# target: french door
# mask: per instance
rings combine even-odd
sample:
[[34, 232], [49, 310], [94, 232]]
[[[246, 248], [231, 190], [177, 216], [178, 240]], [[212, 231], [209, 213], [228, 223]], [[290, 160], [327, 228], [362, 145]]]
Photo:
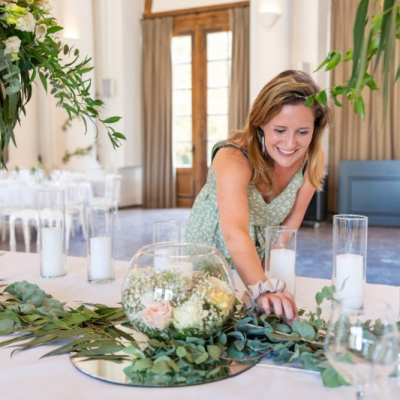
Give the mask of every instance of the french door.
[[174, 37], [172, 43], [173, 99], [173, 138], [177, 185], [177, 207], [190, 207], [206, 181], [208, 168], [211, 158], [211, 150], [215, 143], [228, 137], [228, 91], [231, 61], [231, 35], [229, 29], [228, 10], [223, 10], [174, 17]]

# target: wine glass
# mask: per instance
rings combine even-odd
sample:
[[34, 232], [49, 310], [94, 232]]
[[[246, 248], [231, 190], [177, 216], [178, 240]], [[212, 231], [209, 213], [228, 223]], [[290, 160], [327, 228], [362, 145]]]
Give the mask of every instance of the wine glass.
[[357, 386], [357, 400], [365, 397], [368, 386], [381, 378], [387, 376], [394, 371], [397, 362], [399, 347], [398, 331], [396, 321], [389, 304], [382, 300], [370, 298], [365, 300], [364, 309], [356, 313], [345, 305], [352, 304], [351, 298], [345, 298], [335, 304], [328, 326], [324, 347], [326, 356], [333, 367], [344, 379]]

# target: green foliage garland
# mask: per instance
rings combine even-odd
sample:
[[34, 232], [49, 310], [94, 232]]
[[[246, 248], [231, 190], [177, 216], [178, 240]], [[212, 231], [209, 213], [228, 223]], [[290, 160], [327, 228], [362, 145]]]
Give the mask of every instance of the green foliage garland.
[[257, 316], [238, 307], [234, 315], [216, 335], [207, 339], [189, 337], [184, 340], [150, 340], [143, 346], [120, 326], [125, 317], [123, 309], [119, 307], [113, 308], [100, 304], [83, 304], [76, 308], [67, 308], [35, 285], [22, 281], [7, 286], [1, 295], [13, 296], [0, 301], [0, 335], [13, 335], [13, 337], [0, 343], [0, 347], [17, 344], [16, 352], [47, 344], [53, 344], [66, 341], [64, 345], [49, 352], [43, 356], [59, 355], [74, 352], [79, 357], [92, 359], [99, 358], [117, 362], [124, 361], [132, 361], [124, 371], [133, 383], [137, 382], [164, 385], [181, 385], [201, 382], [212, 377], [224, 376], [227, 366], [234, 363], [245, 364], [255, 364], [264, 356], [276, 363], [299, 363], [306, 369], [320, 372], [325, 386], [336, 387], [346, 383], [327, 362], [322, 350], [327, 321], [321, 318], [321, 302], [326, 299], [332, 299], [335, 287], [325, 287], [316, 296], [318, 306], [315, 312], [307, 313], [307, 320], [301, 309], [302, 320], [296, 321], [290, 327], [283, 318], [278, 318], [274, 314]]

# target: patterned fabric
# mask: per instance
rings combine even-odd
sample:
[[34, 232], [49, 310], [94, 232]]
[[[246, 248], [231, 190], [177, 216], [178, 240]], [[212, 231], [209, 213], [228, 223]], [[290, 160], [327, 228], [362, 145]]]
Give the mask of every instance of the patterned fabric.
[[[249, 229], [251, 237], [261, 261], [264, 257], [265, 249], [265, 227], [280, 225], [290, 212], [294, 204], [298, 190], [301, 186], [303, 182], [303, 178], [302, 169], [300, 169], [279, 196], [278, 196], [269, 203], [265, 202], [261, 194], [257, 189], [255, 185], [249, 185], [247, 192], [249, 208], [250, 224]], [[210, 166], [206, 183], [197, 197], [191, 211], [185, 237], [186, 242], [191, 243], [202, 243], [214, 246], [230, 261], [231, 258], [221, 233], [217, 203], [216, 175]], [[225, 147], [233, 147], [238, 148], [248, 158], [247, 152], [234, 143], [227, 141], [216, 143], [212, 151], [213, 158], [220, 148]]]

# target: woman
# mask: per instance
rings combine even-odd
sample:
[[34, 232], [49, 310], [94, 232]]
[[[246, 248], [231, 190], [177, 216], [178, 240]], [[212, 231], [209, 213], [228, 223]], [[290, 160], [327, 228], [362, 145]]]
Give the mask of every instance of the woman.
[[321, 143], [323, 132], [331, 120], [331, 107], [322, 107], [317, 101], [312, 108], [304, 105], [306, 97], [318, 93], [319, 88], [307, 73], [290, 70], [281, 73], [267, 84], [260, 92], [254, 103], [242, 130], [234, 132], [230, 140], [219, 143], [213, 148], [212, 162], [206, 183], [196, 200], [189, 219], [186, 235], [186, 242], [205, 243], [217, 247], [226, 258], [231, 260], [242, 280], [249, 289], [249, 295], [254, 307], [269, 313], [273, 310], [277, 316], [284, 316], [289, 321], [297, 317], [297, 309], [291, 293], [283, 292], [284, 282], [267, 279], [262, 266], [265, 248], [265, 227], [272, 225], [285, 225], [295, 228], [299, 227], [315, 190], [320, 190], [323, 177], [324, 155]]

